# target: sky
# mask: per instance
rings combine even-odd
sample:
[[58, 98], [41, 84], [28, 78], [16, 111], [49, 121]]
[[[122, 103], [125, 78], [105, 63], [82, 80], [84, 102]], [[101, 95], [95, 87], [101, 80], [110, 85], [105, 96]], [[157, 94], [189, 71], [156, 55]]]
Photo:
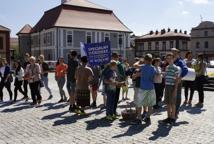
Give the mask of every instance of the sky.
[[[179, 29], [186, 30], [190, 32], [192, 27], [196, 27], [201, 21], [214, 21], [214, 0], [89, 0], [95, 3], [103, 6], [114, 11], [114, 12], [124, 24], [128, 27], [133, 31], [135, 35], [142, 35], [147, 33], [151, 30], [155, 31], [160, 30], [164, 28]], [[0, 25], [7, 26], [11, 31], [11, 36], [16, 38], [16, 33], [26, 24], [33, 26], [37, 23], [44, 13], [46, 11], [54, 7], [58, 6], [61, 2], [61, 0], [1, 0], [0, 5]]]

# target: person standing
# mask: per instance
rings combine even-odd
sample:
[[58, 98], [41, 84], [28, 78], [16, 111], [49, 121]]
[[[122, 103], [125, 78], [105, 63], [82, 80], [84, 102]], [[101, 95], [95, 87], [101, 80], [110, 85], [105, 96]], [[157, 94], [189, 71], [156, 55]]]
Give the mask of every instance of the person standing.
[[93, 78], [93, 72], [91, 68], [87, 66], [88, 60], [86, 56], [82, 56], [84, 57], [81, 57], [81, 66], [78, 67], [75, 74], [76, 84], [76, 99], [77, 107], [75, 107], [75, 112], [79, 114], [85, 114], [84, 108], [87, 106], [90, 106], [90, 96], [89, 83]]
[[33, 105], [41, 104], [42, 98], [40, 92], [41, 76], [41, 69], [38, 63], [36, 63], [36, 58], [33, 56], [32, 55], [29, 59], [30, 64], [27, 66], [25, 74], [29, 84], [31, 92], [31, 95], [33, 102], [30, 104]]
[[3, 101], [3, 89], [5, 86], [9, 94], [10, 98], [10, 100], [12, 100], [12, 96], [11, 85], [12, 79], [13, 79], [10, 73], [10, 68], [7, 64], [6, 59], [2, 59], [1, 57], [0, 62], [0, 75], [1, 79], [0, 84], [0, 101]]
[[[24, 81], [23, 85], [25, 94], [23, 98], [21, 99], [24, 100], [28, 101], [29, 97], [28, 96], [28, 80], [25, 78], [28, 76], [24, 76]], [[30, 54], [26, 53], [25, 56], [25, 61], [23, 67], [23, 68], [26, 74], [26, 72], [27, 67], [30, 63], [29, 61], [30, 57]]]
[[[112, 60], [115, 60], [117, 63], [117, 67], [116, 72], [117, 76], [116, 81], [120, 82], [124, 82], [125, 80], [125, 70], [122, 64], [119, 60], [119, 57], [117, 53], [112, 53]], [[116, 94], [114, 104], [114, 114], [118, 116], [117, 112], [116, 110], [118, 105], [120, 94], [121, 87], [119, 86], [117, 86], [116, 90]]]
[[67, 68], [68, 68], [67, 64], [64, 63], [64, 58], [62, 57], [60, 57], [56, 66], [55, 78], [57, 82], [58, 85], [61, 98], [58, 102], [59, 103], [63, 102], [67, 102], [67, 98], [64, 90], [63, 89], [63, 88], [65, 84], [65, 77], [67, 72]]
[[48, 99], [52, 99], [53, 96], [50, 87], [49, 89], [48, 80], [49, 66], [44, 60], [44, 55], [40, 55], [39, 58], [41, 70], [41, 77], [44, 84], [45, 89], [48, 91], [49, 95]]
[[167, 113], [168, 117], [162, 121], [165, 123], [174, 124], [176, 120], [176, 109], [177, 91], [178, 84], [179, 72], [179, 68], [174, 64], [174, 60], [173, 55], [174, 54], [170, 53], [166, 55], [166, 59], [169, 65], [166, 67], [165, 76], [165, 100], [164, 100], [167, 105]]
[[74, 112], [75, 110], [75, 95], [76, 83], [75, 74], [76, 70], [79, 65], [79, 63], [77, 59], [77, 52], [75, 51], [71, 51], [68, 56], [68, 62], [67, 77], [67, 90], [69, 94], [69, 104], [70, 102], [69, 110], [70, 112]]
[[195, 105], [198, 107], [203, 107], [204, 99], [204, 86], [203, 86], [206, 82], [206, 77], [205, 77], [207, 64], [206, 63], [204, 60], [204, 58], [203, 54], [199, 54], [196, 61], [193, 66], [193, 69], [194, 67], [196, 73], [195, 86], [195, 90], [199, 91], [198, 92], [199, 98], [199, 102]]
[[14, 92], [14, 102], [16, 102], [17, 98], [17, 94], [18, 90], [24, 97], [25, 93], [22, 88], [22, 86], [24, 78], [23, 79], [24, 75], [24, 70], [21, 66], [21, 63], [18, 61], [16, 61], [15, 64], [15, 78], [14, 87], [15, 85]]
[[174, 58], [174, 64], [180, 68], [181, 73], [178, 79], [177, 93], [176, 108], [176, 118], [178, 118], [179, 111], [180, 109], [181, 101], [182, 97], [181, 96], [182, 84], [181, 82], [182, 78], [186, 76], [188, 72], [188, 68], [184, 61], [180, 56], [180, 50], [179, 50], [176, 48], [172, 48], [171, 50], [173, 54]]
[[162, 100], [162, 95], [160, 94], [164, 93], [162, 91], [162, 83], [163, 77], [160, 65], [161, 63], [161, 59], [159, 58], [155, 58], [153, 61], [153, 66], [154, 66], [156, 71], [158, 74], [159, 75], [155, 75], [154, 82], [155, 89], [156, 95], [156, 106], [155, 104], [154, 109], [158, 109], [160, 108], [160, 104]]
[[90, 82], [92, 94], [92, 97], [93, 101], [91, 105], [92, 108], [96, 108], [97, 106], [97, 102], [96, 104], [98, 90], [99, 86], [100, 72], [101, 70], [99, 66], [92, 66], [90, 67], [92, 70], [94, 75], [92, 80]]
[[[183, 84], [184, 86], [185, 100], [183, 104], [185, 105], [187, 104], [191, 105], [192, 104], [192, 100], [194, 93], [194, 81], [184, 81]], [[192, 65], [193, 64], [194, 64], [196, 60], [194, 58], [193, 60], [192, 53], [191, 51], [190, 51], [186, 53], [184, 61], [186, 64], [188, 68], [193, 68]], [[188, 101], [189, 89], [190, 91], [190, 96]]]

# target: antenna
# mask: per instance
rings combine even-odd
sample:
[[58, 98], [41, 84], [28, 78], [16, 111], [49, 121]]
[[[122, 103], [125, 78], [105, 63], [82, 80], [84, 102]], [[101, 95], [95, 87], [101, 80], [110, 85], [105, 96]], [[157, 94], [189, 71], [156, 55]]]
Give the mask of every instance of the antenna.
[[203, 18], [201, 14], [200, 16], [201, 22], [203, 22]]

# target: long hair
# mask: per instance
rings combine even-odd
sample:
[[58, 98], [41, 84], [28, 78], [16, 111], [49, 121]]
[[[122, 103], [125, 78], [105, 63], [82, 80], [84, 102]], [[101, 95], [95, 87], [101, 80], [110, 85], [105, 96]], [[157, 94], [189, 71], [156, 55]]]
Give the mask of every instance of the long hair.
[[18, 74], [18, 73], [21, 69], [21, 62], [19, 61], [15, 62], [19, 65], [18, 66], [16, 69], [16, 74]]

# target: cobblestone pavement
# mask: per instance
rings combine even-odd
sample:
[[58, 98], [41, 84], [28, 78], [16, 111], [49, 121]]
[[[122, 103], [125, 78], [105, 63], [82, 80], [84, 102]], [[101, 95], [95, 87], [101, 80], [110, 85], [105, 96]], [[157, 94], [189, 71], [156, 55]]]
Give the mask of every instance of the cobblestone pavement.
[[[51, 75], [50, 85], [55, 97], [51, 100], [46, 100], [48, 95], [44, 88], [42, 89], [43, 101], [41, 107], [33, 108], [27, 103], [20, 101], [12, 105], [7, 102], [8, 97], [7, 92], [4, 92], [5, 103], [0, 103], [0, 144], [71, 144], [104, 143], [121, 144], [125, 143], [130, 144], [140, 143], [175, 144], [179, 143], [186, 144], [210, 144], [214, 143], [214, 104], [213, 106], [214, 98], [214, 92], [205, 92], [205, 103], [203, 109], [187, 106], [183, 106], [178, 120], [175, 126], [166, 126], [158, 122], [166, 117], [166, 113], [164, 109], [158, 112], [155, 112], [151, 118], [152, 123], [149, 127], [143, 123], [140, 125], [132, 125], [128, 122], [117, 120], [112, 123], [107, 122], [103, 118], [105, 115], [105, 111], [100, 111], [100, 109], [89, 109], [85, 111], [90, 115], [88, 116], [78, 116], [68, 112], [68, 106], [66, 103], [60, 104], [56, 104], [60, 97], [56, 83]], [[123, 110], [126, 103], [122, 102], [120, 105], [119, 111]], [[98, 104], [102, 104], [102, 96], [98, 95]], [[131, 88], [129, 92], [129, 97], [133, 99], [133, 91]], [[193, 102], [196, 103], [198, 99], [197, 93], [195, 93]], [[20, 94], [17, 98], [21, 98]]]

